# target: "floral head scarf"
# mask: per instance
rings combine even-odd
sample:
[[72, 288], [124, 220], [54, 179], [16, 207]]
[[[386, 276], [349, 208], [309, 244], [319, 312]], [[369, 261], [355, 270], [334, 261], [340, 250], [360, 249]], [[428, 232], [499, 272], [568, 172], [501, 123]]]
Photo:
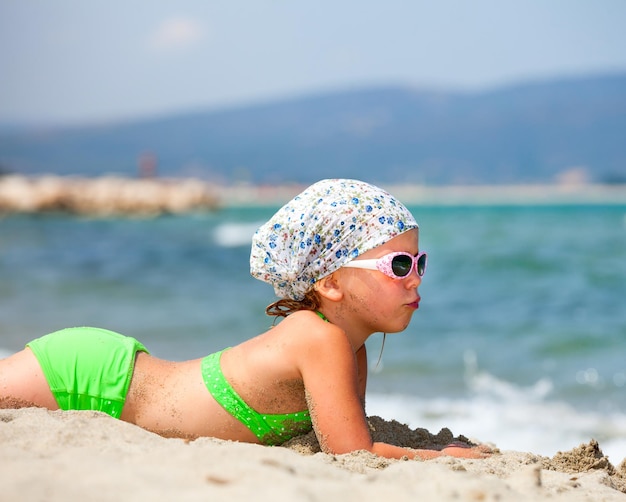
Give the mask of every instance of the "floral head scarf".
[[411, 229], [419, 227], [414, 218], [404, 205], [387, 192], [375, 186], [358, 180], [332, 179], [317, 182], [287, 203], [266, 223], [257, 230], [253, 238], [250, 261], [252, 276], [272, 285], [278, 297], [300, 301], [315, 282], [341, 268], [345, 263]]

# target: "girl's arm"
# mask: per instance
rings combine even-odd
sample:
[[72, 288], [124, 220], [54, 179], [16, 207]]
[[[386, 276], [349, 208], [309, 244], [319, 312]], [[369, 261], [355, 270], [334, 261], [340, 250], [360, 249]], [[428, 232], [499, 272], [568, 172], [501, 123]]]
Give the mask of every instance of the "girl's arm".
[[325, 324], [323, 328], [306, 332], [305, 336], [298, 338], [300, 347], [298, 364], [305, 388], [308, 406], [316, 434], [323, 452], [338, 454], [372, 448], [372, 443], [361, 398], [364, 393], [364, 383], [359, 377], [359, 367], [364, 365], [364, 352], [360, 351], [356, 354], [343, 330], [333, 325]]
[[413, 449], [400, 447], [383, 443], [373, 443], [373, 447], [370, 451], [380, 456], [391, 458], [395, 458], [410, 457], [408, 458], [427, 460], [443, 456], [450, 456], [460, 458], [471, 458], [478, 459], [487, 457], [492, 453], [491, 449], [485, 446], [470, 447], [462, 444], [458, 445], [454, 444], [447, 446], [441, 450]]
[[359, 349], [356, 354], [344, 332], [339, 327], [326, 325], [325, 329], [300, 339], [304, 344], [300, 348], [299, 366], [306, 390], [308, 403], [315, 431], [322, 449], [325, 453], [340, 454], [361, 450], [365, 450], [387, 458], [400, 458], [404, 457], [428, 459], [444, 455], [463, 457], [480, 458], [485, 456], [483, 452], [470, 448], [451, 446], [440, 451], [430, 450], [416, 450], [372, 441], [362, 401], [365, 390], [366, 377], [361, 373], [366, 363], [366, 351]]

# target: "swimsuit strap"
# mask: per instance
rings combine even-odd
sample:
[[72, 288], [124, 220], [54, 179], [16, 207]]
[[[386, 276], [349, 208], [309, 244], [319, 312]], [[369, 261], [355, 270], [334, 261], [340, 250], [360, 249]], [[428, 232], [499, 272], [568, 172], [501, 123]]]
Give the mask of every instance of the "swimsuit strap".
[[326, 322], [330, 322], [324, 314], [319, 311], [315, 311], [316, 313], [320, 318]]

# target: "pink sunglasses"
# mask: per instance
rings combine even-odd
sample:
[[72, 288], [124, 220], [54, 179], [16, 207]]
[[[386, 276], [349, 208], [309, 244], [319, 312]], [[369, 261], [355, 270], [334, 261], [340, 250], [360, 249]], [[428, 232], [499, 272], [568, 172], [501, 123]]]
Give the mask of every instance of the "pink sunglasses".
[[427, 263], [427, 255], [424, 251], [415, 256], [405, 252], [393, 252], [377, 259], [354, 260], [347, 263], [342, 267], [378, 270], [391, 278], [400, 279], [407, 277], [414, 268], [420, 278], [425, 274]]

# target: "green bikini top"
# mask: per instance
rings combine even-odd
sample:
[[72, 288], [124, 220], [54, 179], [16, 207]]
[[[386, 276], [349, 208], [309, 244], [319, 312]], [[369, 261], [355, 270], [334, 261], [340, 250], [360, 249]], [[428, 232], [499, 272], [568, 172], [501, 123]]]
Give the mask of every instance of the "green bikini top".
[[221, 369], [219, 361], [223, 350], [205, 357], [201, 363], [201, 369], [204, 382], [207, 388], [216, 401], [229, 413], [247, 427], [264, 445], [279, 445], [297, 436], [308, 433], [312, 430], [312, 423], [309, 411], [305, 410], [300, 412], [283, 414], [261, 414], [249, 406], [233, 388], [226, 379]]
[[[283, 414], [261, 414], [249, 406], [233, 388], [225, 377], [221, 369], [220, 360], [223, 350], [205, 357], [201, 363], [201, 369], [204, 382], [207, 388], [216, 401], [229, 413], [247, 427], [264, 445], [279, 445], [297, 436], [308, 433], [312, 430], [312, 424], [310, 412], [306, 410], [299, 412]], [[317, 315], [325, 321], [329, 322], [322, 312], [316, 311]]]

